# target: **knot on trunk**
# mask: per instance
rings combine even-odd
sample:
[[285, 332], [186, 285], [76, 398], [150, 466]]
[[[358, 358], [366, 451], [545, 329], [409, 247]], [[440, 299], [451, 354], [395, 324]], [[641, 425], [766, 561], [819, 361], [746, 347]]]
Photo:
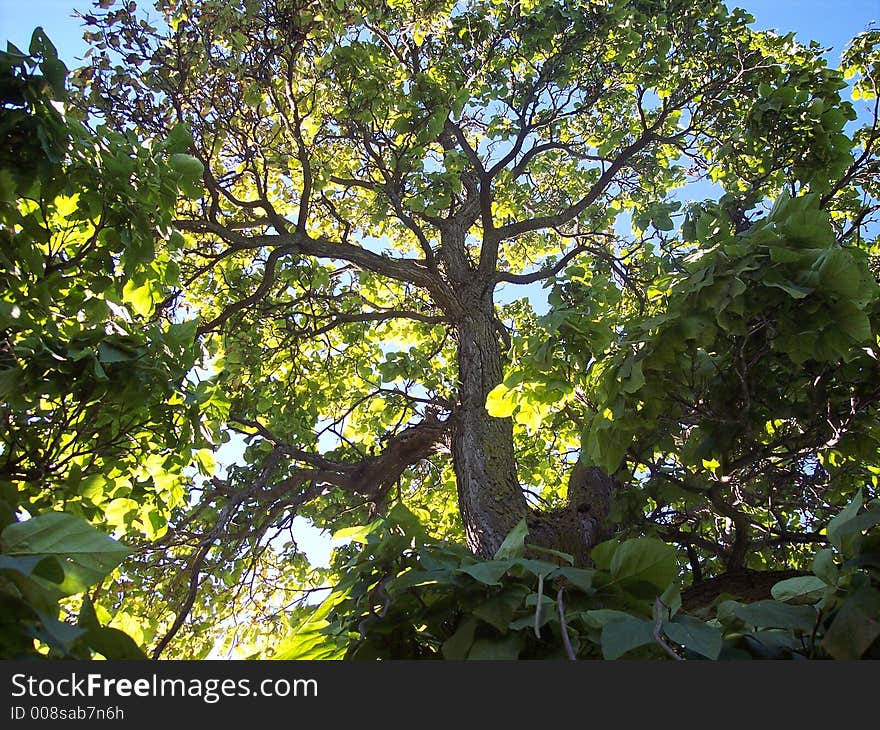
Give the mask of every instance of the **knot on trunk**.
[[572, 554], [576, 566], [590, 566], [590, 553], [593, 547], [609, 537], [611, 526], [608, 521], [612, 497], [616, 484], [615, 480], [597, 467], [586, 466], [579, 461], [573, 468], [569, 479], [566, 502], [561, 508], [533, 513], [526, 518], [529, 529], [529, 543]]

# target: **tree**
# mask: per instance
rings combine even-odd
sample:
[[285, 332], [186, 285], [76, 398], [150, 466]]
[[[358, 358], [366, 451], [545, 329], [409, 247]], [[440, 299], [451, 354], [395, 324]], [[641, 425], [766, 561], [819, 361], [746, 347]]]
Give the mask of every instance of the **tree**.
[[[543, 580], [609, 586], [623, 576], [663, 594], [679, 571], [701, 609], [726, 590], [749, 601], [810, 566], [817, 548], [828, 544], [830, 518], [848, 504], [860, 534], [874, 525], [878, 468], [878, 286], [873, 225], [877, 208], [877, 31], [868, 31], [852, 42], [842, 71], [829, 68], [819, 47], [749, 28], [750, 16], [720, 4], [661, 0], [334, 3], [276, 0], [195, 3], [164, 0], [161, 28], [150, 25], [130, 2], [84, 15], [93, 63], [78, 72], [83, 109], [157, 144], [186, 124], [193, 142], [176, 165], [204, 189], [180, 203], [171, 234], [155, 250], [179, 268], [179, 278], [151, 283], [140, 314], [158, 324], [198, 313], [194, 336], [211, 358], [197, 403], [214, 418], [203, 438], [244, 444], [242, 461], [216, 473], [206, 447], [169, 446], [184, 462], [195, 452], [203, 475], [191, 477], [189, 498], [173, 505], [167, 533], [143, 547], [124, 596], [127, 609], [152, 618], [157, 656], [184, 630], [193, 656], [210, 651], [218, 612], [226, 605], [246, 618], [237, 641], [246, 645], [266, 631], [250, 617], [268, 613], [273, 631], [295, 596], [329, 581], [350, 591], [305, 614], [298, 636], [344, 608], [351, 644], [381, 654], [367, 634], [390, 621], [389, 607], [420, 585], [397, 582], [403, 570], [465, 571], [482, 591], [519, 570], [538, 580], [534, 633], [540, 634]], [[487, 623], [500, 631], [529, 600], [518, 588], [501, 602], [512, 609], [470, 617], [461, 584], [430, 642], [407, 637], [421, 657], [454, 637], [475, 653]], [[344, 548], [329, 570], [311, 570], [288, 532], [295, 515], [367, 543]], [[854, 108], [841, 98], [845, 71], [858, 75], [858, 93], [874, 105], [866, 126], [853, 130]], [[615, 598], [641, 617], [637, 635], [653, 638], [654, 594]], [[711, 179], [711, 200], [682, 204], [684, 184]], [[534, 294], [539, 283], [548, 291], [549, 312], [535, 311], [534, 298], [506, 299], [516, 286]], [[558, 635], [572, 655], [560, 584]], [[415, 543], [435, 562], [405, 563]], [[470, 555], [434, 543], [440, 539], [466, 544]], [[871, 614], [875, 593], [850, 605]], [[158, 490], [164, 465], [144, 481]], [[625, 571], [644, 560], [663, 569]], [[346, 558], [358, 586], [345, 582]]]

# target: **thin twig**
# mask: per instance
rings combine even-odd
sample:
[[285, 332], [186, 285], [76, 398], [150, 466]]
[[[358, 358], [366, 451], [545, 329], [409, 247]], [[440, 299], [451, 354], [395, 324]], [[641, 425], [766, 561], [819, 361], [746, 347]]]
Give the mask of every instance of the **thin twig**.
[[543, 574], [538, 573], [538, 581], [537, 598], [534, 622], [534, 632], [537, 639], [541, 639], [540, 627], [541, 619], [541, 608], [543, 593]]
[[683, 657], [679, 656], [664, 640], [660, 634], [662, 625], [664, 605], [658, 596], [655, 601], [655, 612], [656, 616], [653, 634], [655, 640], [664, 650], [669, 656], [675, 660], [683, 660]]
[[572, 660], [576, 660], [576, 656], [570, 641], [568, 634], [567, 626], [565, 620], [564, 608], [562, 596], [564, 588], [560, 587], [557, 593], [557, 604], [561, 627], [561, 631], [564, 645], [569, 659]]

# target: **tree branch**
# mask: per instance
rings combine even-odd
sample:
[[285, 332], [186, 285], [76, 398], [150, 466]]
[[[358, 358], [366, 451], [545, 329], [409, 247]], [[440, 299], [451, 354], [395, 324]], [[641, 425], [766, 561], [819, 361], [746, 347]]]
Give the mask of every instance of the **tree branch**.
[[560, 271], [573, 259], [579, 255], [589, 250], [590, 246], [580, 244], [567, 253], [554, 264], [527, 274], [514, 274], [507, 272], [498, 272], [495, 277], [495, 282], [508, 282], [518, 284], [527, 284], [542, 280], [556, 274]]
[[232, 250], [242, 250], [266, 247], [285, 247], [288, 252], [295, 251], [308, 256], [346, 261], [358, 267], [399, 281], [416, 285], [430, 291], [439, 306], [446, 308], [454, 301], [452, 294], [440, 277], [428, 269], [424, 259], [404, 258], [375, 253], [358, 245], [329, 240], [323, 237], [315, 238], [300, 230], [292, 233], [252, 236], [244, 236], [217, 222], [199, 219], [177, 219], [174, 224], [178, 229], [184, 231], [213, 233], [232, 245]]
[[652, 142], [655, 138], [653, 132], [648, 132], [623, 150], [580, 200], [557, 214], [542, 216], [512, 223], [494, 229], [493, 236], [498, 241], [516, 237], [529, 232], [560, 227], [574, 218], [595, 202], [611, 183], [618, 172], [628, 164], [635, 156]]

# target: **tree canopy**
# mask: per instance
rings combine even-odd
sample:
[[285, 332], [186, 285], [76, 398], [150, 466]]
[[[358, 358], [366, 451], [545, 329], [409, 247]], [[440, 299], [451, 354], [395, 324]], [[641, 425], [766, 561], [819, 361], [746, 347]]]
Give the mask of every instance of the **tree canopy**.
[[[11, 46], [0, 58], [2, 81], [0, 380], [1, 597], [18, 618], [0, 625], [3, 655], [205, 657], [212, 652], [269, 658], [880, 657], [880, 251], [877, 235], [880, 32], [871, 29], [852, 39], [836, 69], [819, 46], [754, 28], [749, 14], [712, 0], [584, 0], [328, 2], [324, 0], [158, 1], [152, 15], [130, 2], [99, 1], [82, 18], [91, 47], [87, 64], [69, 75], [39, 28], [27, 53]], [[329, 566], [313, 565], [296, 542], [303, 519], [341, 540]]]

